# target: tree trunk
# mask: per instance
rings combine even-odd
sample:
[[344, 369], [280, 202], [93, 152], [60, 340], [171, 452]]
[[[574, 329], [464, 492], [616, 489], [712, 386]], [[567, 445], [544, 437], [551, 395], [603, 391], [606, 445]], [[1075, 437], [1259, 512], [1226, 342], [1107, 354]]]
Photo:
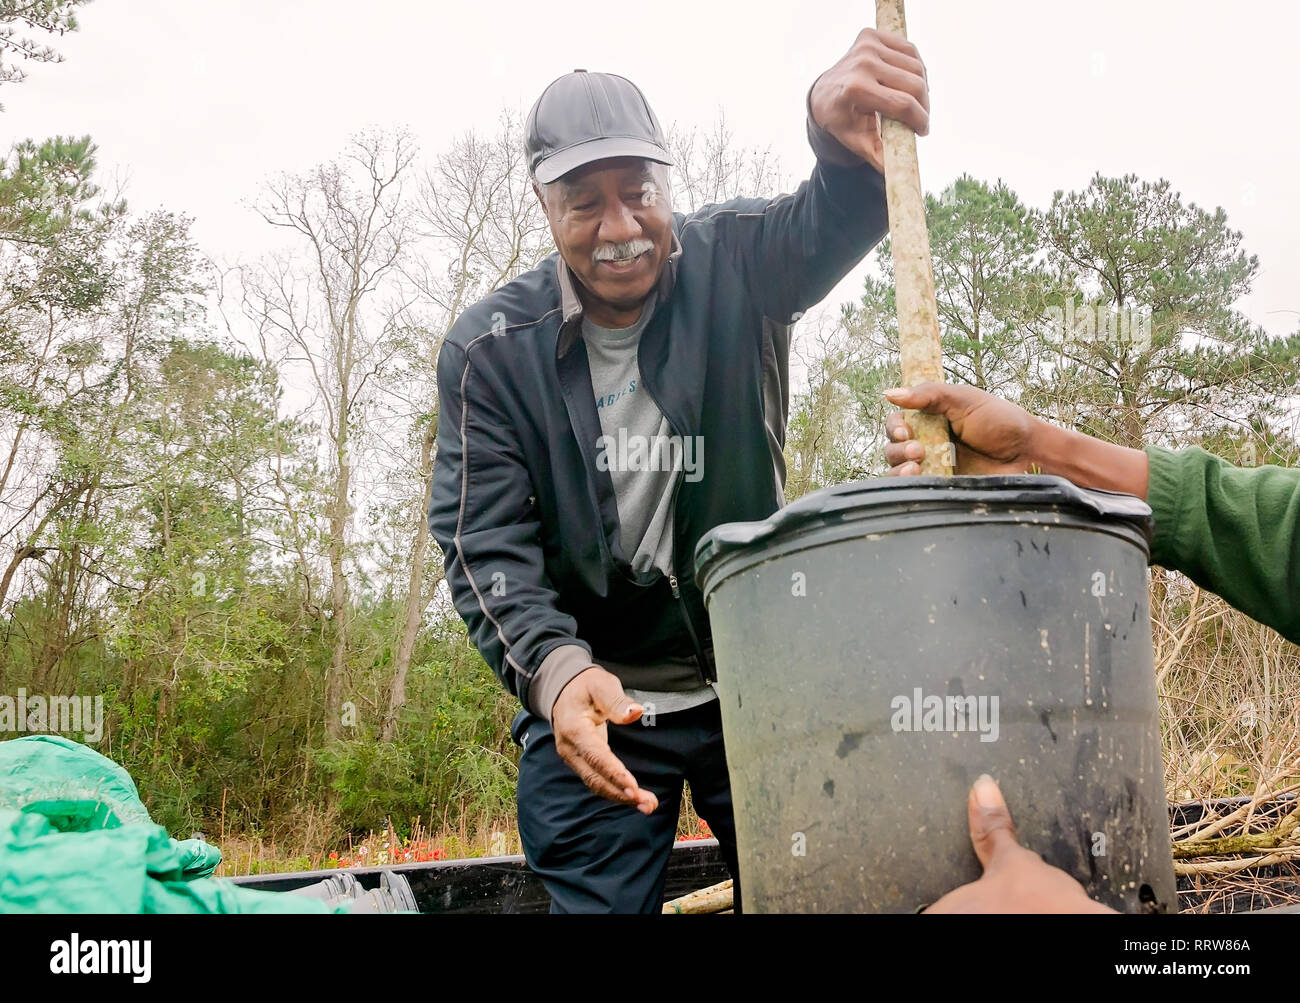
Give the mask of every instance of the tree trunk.
[[0, 579], [0, 610], [3, 610], [14, 574], [21, 563], [30, 557], [37, 557], [45, 552], [44, 548], [36, 548], [31, 540], [19, 546]]
[[[343, 696], [345, 684], [348, 635], [348, 590], [343, 565], [348, 507], [349, 462], [346, 439], [341, 437], [338, 453], [338, 471], [330, 520], [329, 560], [331, 570], [332, 590], [333, 653], [326, 679], [325, 694], [325, 723], [327, 736], [333, 740], [342, 739], [344, 734], [343, 715]], [[340, 428], [346, 428], [346, 412], [340, 420]]]
[[433, 448], [438, 428], [438, 420], [436, 414], [429, 424], [422, 442], [420, 472], [426, 487], [423, 496], [423, 505], [414, 541], [404, 625], [396, 656], [388, 706], [381, 729], [381, 742], [392, 742], [396, 736], [398, 715], [405, 702], [405, 684], [415, 642], [422, 620], [424, 602], [423, 579], [429, 536], [427, 513], [432, 485], [431, 477]]

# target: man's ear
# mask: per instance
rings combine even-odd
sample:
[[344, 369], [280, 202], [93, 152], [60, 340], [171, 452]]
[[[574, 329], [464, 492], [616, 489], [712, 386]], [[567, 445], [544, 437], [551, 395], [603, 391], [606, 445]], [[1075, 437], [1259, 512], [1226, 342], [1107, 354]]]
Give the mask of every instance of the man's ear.
[[542, 187], [535, 181], [532, 184], [533, 190], [545, 214], [549, 215], [545, 197]]

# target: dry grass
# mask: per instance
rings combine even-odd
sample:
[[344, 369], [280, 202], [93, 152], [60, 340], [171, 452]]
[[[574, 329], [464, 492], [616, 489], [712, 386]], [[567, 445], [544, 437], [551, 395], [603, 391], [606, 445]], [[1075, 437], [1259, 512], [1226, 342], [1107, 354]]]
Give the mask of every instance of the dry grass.
[[[391, 825], [386, 831], [370, 831], [363, 839], [348, 838], [341, 845], [330, 847], [318, 834], [332, 831], [330, 820], [323, 811], [304, 811], [299, 823], [301, 835], [284, 841], [259, 835], [218, 833], [217, 843], [223, 851], [223, 860], [214, 876], [221, 877], [326, 869], [342, 866], [368, 866], [523, 854], [515, 816], [472, 819], [468, 812], [461, 812], [453, 823], [445, 817], [432, 828], [419, 818], [412, 821], [408, 836], [400, 837]], [[694, 809], [688, 786], [683, 795], [678, 827], [679, 836], [699, 838], [708, 834]]]
[[221, 843], [224, 859], [216, 873], [217, 877], [353, 866], [379, 866], [437, 860], [508, 855], [522, 852], [513, 816], [496, 819], [484, 819], [472, 827], [463, 821], [459, 825], [445, 824], [432, 830], [419, 819], [414, 820], [408, 836], [400, 837], [394, 828], [370, 832], [362, 839], [350, 838], [334, 848], [322, 842], [308, 843], [299, 839], [286, 843], [255, 836], [231, 836]]
[[1245, 796], [1263, 799], [1300, 781], [1300, 649], [1180, 577], [1162, 575], [1153, 592], [1157, 688], [1161, 704], [1167, 791], [1171, 800], [1180, 801]]
[[[1197, 822], [1172, 828], [1172, 838], [1179, 843], [1267, 833], [1279, 822], [1276, 798], [1300, 790], [1300, 649], [1180, 576], [1154, 572], [1152, 596], [1157, 685], [1161, 706], [1167, 794], [1172, 801], [1198, 801], [1222, 798], [1247, 798], [1243, 805], [1209, 813]], [[1176, 870], [1192, 890], [1183, 894], [1183, 905], [1197, 911], [1248, 909], [1299, 902], [1300, 841], [1289, 835], [1277, 845], [1239, 854], [1176, 861]]]
[[1287, 905], [1300, 904], [1300, 897], [1294, 890], [1300, 883], [1300, 863], [1293, 858], [1270, 869], [1273, 873], [1265, 875], [1249, 870], [1238, 873], [1195, 876], [1190, 883], [1190, 888], [1179, 895], [1180, 911], [1195, 913], [1238, 913]]

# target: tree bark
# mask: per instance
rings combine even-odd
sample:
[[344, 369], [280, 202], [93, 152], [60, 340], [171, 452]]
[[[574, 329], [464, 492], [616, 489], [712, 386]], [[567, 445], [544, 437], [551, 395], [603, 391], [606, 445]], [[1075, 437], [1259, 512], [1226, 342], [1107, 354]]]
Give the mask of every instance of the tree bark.
[[438, 428], [438, 419], [436, 413], [426, 429], [421, 445], [420, 472], [426, 487], [422, 496], [423, 503], [414, 540], [404, 624], [395, 659], [388, 706], [381, 728], [381, 742], [393, 742], [396, 736], [398, 715], [405, 702], [406, 680], [416, 639], [422, 622], [424, 605], [423, 579], [429, 538], [427, 514], [431, 490], [432, 456]]
[[1290, 813], [1275, 827], [1267, 832], [1203, 840], [1175, 842], [1171, 851], [1175, 860], [1180, 860], [1198, 857], [1232, 855], [1264, 849], [1282, 848], [1294, 840], [1293, 834], [1300, 825], [1300, 808]]
[[[349, 458], [347, 454], [347, 413], [344, 409], [339, 416], [339, 428], [344, 430], [339, 440], [336, 454], [338, 465], [335, 481], [335, 492], [330, 517], [329, 562], [331, 573], [331, 594], [333, 637], [333, 649], [325, 687], [325, 724], [327, 737], [334, 740], [342, 739], [344, 732], [342, 714], [343, 696], [347, 666], [348, 622], [348, 594], [347, 581], [343, 565], [345, 545], [345, 535], [349, 503]], [[346, 404], [346, 391], [340, 398]]]

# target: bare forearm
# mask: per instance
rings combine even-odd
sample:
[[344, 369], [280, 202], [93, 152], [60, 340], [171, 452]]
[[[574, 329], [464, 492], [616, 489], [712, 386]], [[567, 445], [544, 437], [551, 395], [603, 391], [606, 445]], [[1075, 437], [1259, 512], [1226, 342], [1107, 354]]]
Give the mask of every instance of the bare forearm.
[[1082, 433], [1039, 422], [1033, 437], [1032, 460], [1042, 472], [1063, 477], [1081, 486], [1127, 493], [1145, 499], [1147, 495], [1149, 472], [1146, 452], [1105, 442]]

